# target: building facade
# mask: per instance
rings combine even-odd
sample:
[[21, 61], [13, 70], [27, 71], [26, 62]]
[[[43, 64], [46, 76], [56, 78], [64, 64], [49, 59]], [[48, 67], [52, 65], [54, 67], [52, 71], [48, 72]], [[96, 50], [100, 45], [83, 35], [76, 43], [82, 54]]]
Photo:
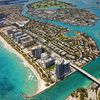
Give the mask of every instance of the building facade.
[[34, 46], [36, 47], [32, 48], [32, 54], [35, 59], [37, 59], [41, 58], [42, 48], [41, 46]]
[[57, 79], [62, 79], [60, 80], [64, 79], [64, 78], [70, 71], [70, 62], [68, 61], [63, 60], [61, 61], [56, 61], [56, 75]]
[[47, 68], [55, 64], [55, 59], [54, 59], [50, 57], [51, 58], [48, 58], [42, 61], [43, 67], [46, 68]]

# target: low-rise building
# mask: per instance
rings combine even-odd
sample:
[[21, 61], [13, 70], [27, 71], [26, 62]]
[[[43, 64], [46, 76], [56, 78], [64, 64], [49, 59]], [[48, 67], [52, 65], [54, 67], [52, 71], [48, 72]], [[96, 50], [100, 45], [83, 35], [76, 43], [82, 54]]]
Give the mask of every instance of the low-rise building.
[[24, 34], [20, 37], [23, 38], [28, 36], [28, 34]]
[[17, 25], [19, 26], [17, 27], [24, 27], [25, 24], [29, 22], [29, 20], [25, 21], [18, 21], [14, 23]]

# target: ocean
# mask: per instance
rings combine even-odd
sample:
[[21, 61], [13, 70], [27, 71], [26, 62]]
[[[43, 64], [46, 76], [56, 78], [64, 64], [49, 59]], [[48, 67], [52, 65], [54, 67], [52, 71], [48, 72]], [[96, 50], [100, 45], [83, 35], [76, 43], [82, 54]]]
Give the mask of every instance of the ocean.
[[[24, 93], [28, 95], [29, 96], [30, 96], [36, 93], [37, 88], [38, 88], [37, 84], [38, 82], [35, 75], [33, 73], [27, 66], [25, 66], [21, 59], [14, 54], [10, 52], [3, 46], [2, 42], [0, 42], [0, 100], [23, 100], [23, 98], [21, 96], [22, 93]], [[30, 77], [30, 76], [32, 76], [31, 80]]]
[[[19, 58], [17, 59], [16, 55], [12, 54], [5, 49], [1, 44], [0, 52], [0, 56], [1, 56], [4, 58], [0, 58], [0, 67], [6, 66], [7, 68], [6, 70], [5, 68], [5, 73], [2, 72], [2, 74], [0, 77], [0, 82], [5, 85], [0, 85], [1, 86], [0, 89], [3, 90], [4, 90], [3, 93], [0, 91], [1, 98], [2, 97], [4, 98], [0, 99], [1, 100], [22, 100], [22, 99], [19, 94], [23, 92], [31, 94], [29, 93], [32, 92], [36, 91], [35, 85], [38, 83], [34, 81], [37, 79], [33, 79], [32, 83], [33, 83], [33, 91], [30, 91], [30, 88], [28, 88], [27, 87], [27, 91], [27, 92], [24, 91], [26, 91], [22, 89], [26, 89], [23, 84], [27, 81], [27, 77], [30, 76], [26, 74], [27, 69], [26, 68], [22, 63], [22, 62]], [[85, 87], [89, 86], [92, 82], [91, 80], [79, 72], [76, 72], [67, 77], [62, 81], [59, 82], [53, 86], [39, 94], [33, 97], [32, 100], [65, 100], [65, 98], [69, 96], [72, 92], [79, 88]], [[71, 3], [75, 5], [79, 8], [83, 8], [88, 10], [97, 15], [98, 17], [99, 15], [99, 19], [96, 24], [97, 25], [91, 26], [83, 26], [85, 27], [80, 26], [76, 26], [68, 24], [62, 23], [62, 22], [46, 20], [40, 20], [43, 22], [51, 23], [58, 26], [62, 26], [68, 28], [69, 28], [73, 31], [80, 31], [85, 33], [92, 37], [95, 41], [100, 51], [100, 8], [95, 7], [100, 5], [95, 3], [100, 1], [98, 0], [61, 0], [59, 1], [63, 1]], [[100, 54], [99, 57], [94, 61], [93, 61], [85, 66], [84, 67], [83, 69], [85, 70], [94, 76], [94, 77], [99, 78], [100, 78]], [[24, 2], [24, 4], [22, 14], [23, 15], [31, 19], [39, 20], [41, 19], [35, 18], [34, 18], [28, 15], [27, 10], [27, 4], [38, 1], [40, 0], [29, 0], [28, 2]], [[5, 79], [6, 80], [8, 81], [8, 85], [9, 87], [6, 87]], [[8, 74], [12, 76], [14, 77], [7, 77]], [[5, 57], [8, 56], [9, 60], [8, 61]], [[7, 99], [7, 97], [8, 95], [10, 99]], [[15, 73], [15, 69], [18, 71]], [[27, 83], [25, 85], [29, 86]], [[19, 72], [20, 74], [18, 75], [18, 73], [17, 72]], [[22, 79], [19, 79], [19, 77], [21, 78], [22, 77]], [[4, 57], [2, 55], [6, 55]], [[14, 68], [13, 71], [12, 70], [12, 68]], [[1, 76], [5, 76], [4, 78]], [[6, 53], [2, 53], [5, 52], [6, 50]], [[9, 89], [10, 91], [10, 92], [8, 91]], [[15, 93], [16, 95], [16, 96], [14, 95]], [[12, 63], [7, 63], [10, 62]], [[15, 64], [18, 63], [17, 65]], [[21, 62], [21, 67], [20, 65]], [[10, 68], [11, 66], [11, 70]], [[2, 71], [2, 69], [0, 70]], [[11, 71], [9, 71], [10, 69]], [[10, 87], [10, 89], [8, 88]], [[6, 77], [8, 78], [5, 78]], [[7, 95], [4, 95], [5, 94]], [[1, 74], [1, 72], [0, 73]]]

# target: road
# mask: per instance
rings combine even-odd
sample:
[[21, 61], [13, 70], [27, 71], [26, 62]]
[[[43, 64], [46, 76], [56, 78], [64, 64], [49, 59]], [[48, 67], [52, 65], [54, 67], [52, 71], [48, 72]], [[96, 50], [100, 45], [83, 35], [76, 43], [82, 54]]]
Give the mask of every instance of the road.
[[100, 86], [100, 81], [90, 74], [82, 69], [76, 66], [75, 64], [71, 63], [70, 63], [73, 68], [74, 68], [85, 75], [89, 78]]

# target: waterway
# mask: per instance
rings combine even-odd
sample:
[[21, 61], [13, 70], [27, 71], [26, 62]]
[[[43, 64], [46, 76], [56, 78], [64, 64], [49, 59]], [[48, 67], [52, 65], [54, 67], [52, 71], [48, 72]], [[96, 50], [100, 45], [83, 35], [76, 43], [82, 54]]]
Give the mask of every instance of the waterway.
[[70, 31], [64, 34], [67, 38], [68, 37], [72, 38], [77, 36], [79, 35], [74, 32], [74, 31]]
[[[0, 95], [2, 99], [0, 99], [1, 100], [21, 100], [23, 99], [19, 96], [20, 92], [24, 91], [23, 88], [25, 86], [21, 86], [25, 83], [26, 79], [27, 76], [28, 78], [28, 75], [26, 75], [27, 69], [25, 72], [24, 66], [22, 69], [23, 64], [20, 65], [21, 60], [16, 58], [16, 56], [11, 54], [11, 53], [7, 51], [0, 45], [1, 46], [0, 51], [1, 52], [0, 56], [2, 56], [3, 58], [0, 59], [0, 65], [2, 69], [0, 69], [1, 71], [5, 65], [7, 68], [5, 71], [5, 72], [0, 72], [0, 82], [2, 83], [0, 89]], [[39, 94], [33, 97], [32, 100], [63, 100], [74, 91], [78, 88], [85, 87], [89, 86], [92, 82], [92, 81], [82, 74], [78, 72], [76, 72], [71, 75], [67, 77], [67, 78], [46, 90]], [[98, 20], [95, 26], [83, 26], [85, 27], [79, 26], [75, 26], [56, 21], [44, 20], [36, 18], [34, 18], [28, 15], [27, 10], [27, 5], [33, 2], [39, 1], [41, 0], [29, 0], [28, 2], [24, 2], [24, 4], [22, 14], [23, 15], [31, 19], [40, 20], [44, 22], [51, 23], [55, 25], [62, 26], [68, 28], [69, 28], [73, 31], [79, 31], [84, 32], [90, 36], [94, 39], [100, 51], [100, 21]], [[100, 0], [59, 0], [62, 1], [69, 2], [74, 4], [75, 5], [79, 8], [89, 8], [89, 7], [91, 8], [87, 10], [92, 11], [90, 12], [94, 13], [99, 16], [99, 18], [100, 20], [100, 13], [100, 8], [96, 8], [93, 6], [99, 6], [95, 3]], [[94, 61], [93, 61], [85, 66], [84, 67], [83, 69], [85, 70], [94, 76], [94, 77], [99, 78], [100, 78], [100, 54], [99, 57]], [[5, 85], [2, 84], [7, 83], [7, 82], [3, 80], [14, 80], [12, 81], [8, 81], [8, 86], [13, 86], [14, 85], [15, 89], [14, 87], [13, 91], [7, 91], [12, 89], [10, 88]], [[16, 66], [11, 64], [13, 63], [14, 64], [16, 64], [16, 61], [18, 64], [15, 68], [11, 67], [12, 70], [9, 72], [10, 66]], [[17, 70], [20, 74], [18, 75], [13, 71]], [[27, 88], [27, 93], [30, 91], [31, 92], [30, 88]], [[7, 75], [10, 74], [8, 73], [12, 74], [13, 78], [9, 75], [9, 78]], [[3, 76], [1, 79], [1, 73], [5, 76], [3, 79]], [[23, 77], [21, 83], [19, 79], [19, 78]], [[34, 85], [36, 84], [34, 81], [37, 79], [33, 79], [33, 81]], [[13, 62], [10, 64], [6, 62]], [[7, 55], [10, 58], [6, 58]], [[22, 85], [16, 85], [20, 83]], [[24, 84], [28, 86], [30, 84]], [[36, 88], [32, 90], [34, 92]], [[17, 78], [13, 77], [16, 75]], [[2, 55], [4, 54], [5, 55], [4, 57]], [[2, 93], [1, 90], [4, 90]], [[17, 66], [18, 67], [18, 71], [17, 68]], [[6, 78], [5, 78], [6, 76], [8, 77]], [[17, 81], [17, 82], [15, 81], [16, 79]], [[6, 97], [9, 96], [9, 98]], [[6, 61], [3, 60], [5, 59]], [[3, 63], [4, 65], [1, 64]], [[19, 70], [20, 69], [21, 67], [21, 70]], [[4, 52], [6, 51], [6, 53]], [[20, 75], [21, 73], [21, 77]], [[35, 87], [37, 86], [33, 86]], [[100, 6], [100, 3], [99, 5]], [[12, 85], [9, 85], [10, 84]], [[18, 92], [15, 92], [16, 91]], [[29, 89], [29, 91], [28, 90]]]
[[4, 5], [17, 4], [23, 4], [24, 2], [28, 2], [28, 0], [0, 0], [0, 5]]
[[[85, 87], [89, 86], [92, 82], [92, 81], [82, 74], [78, 72], [75, 72], [64, 80], [58, 83], [50, 88], [35, 96], [34, 96], [32, 100], [63, 100], [68, 96], [74, 91], [79, 88]], [[45, 20], [37, 18], [35, 18], [31, 16], [29, 16], [28, 12], [27, 14], [27, 9], [26, 5], [31, 2], [28, 2], [25, 6], [22, 12], [23, 15], [31, 19], [39, 20], [43, 22], [50, 23], [58, 26], [62, 26], [66, 28], [70, 28], [73, 31], [78, 31], [83, 32], [87, 34], [92, 37], [95, 41], [97, 45], [99, 50], [100, 50], [100, 21], [99, 19], [94, 26], [76, 26], [68, 24], [63, 23], [58, 21]], [[75, 5], [79, 8], [83, 8], [88, 10], [97, 15], [97, 17], [98, 15], [100, 20], [100, 18], [100, 8], [96, 8], [96, 6], [100, 6], [100, 5], [96, 4], [97, 1], [100, 1], [98, 0], [93, 1], [95, 0], [59, 0], [62, 1], [71, 3]], [[100, 78], [100, 54], [99, 57], [94, 61], [93, 61], [85, 66], [84, 67], [83, 69], [93, 75], [94, 77], [99, 78]]]

